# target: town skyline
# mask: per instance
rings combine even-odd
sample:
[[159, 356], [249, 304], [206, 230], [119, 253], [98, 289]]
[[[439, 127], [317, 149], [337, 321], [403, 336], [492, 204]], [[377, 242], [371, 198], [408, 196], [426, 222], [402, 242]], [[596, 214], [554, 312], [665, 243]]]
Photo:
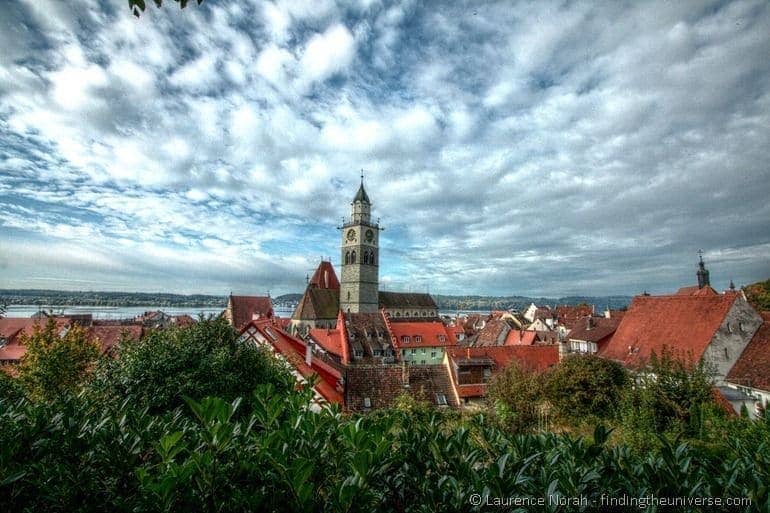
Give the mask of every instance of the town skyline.
[[0, 15], [0, 40], [6, 49], [0, 61], [0, 288], [228, 294], [299, 293], [322, 257], [340, 271], [338, 224], [348, 214], [362, 168], [374, 218], [381, 218], [380, 288], [457, 295], [557, 297], [670, 293], [694, 281], [700, 249], [717, 291], [767, 279], [770, 274], [770, 70], [770, 6], [758, 1], [631, 5], [470, 3], [430, 10], [416, 2], [230, 2], [211, 0], [184, 9], [150, 6], [137, 20], [123, 3], [14, 1]]

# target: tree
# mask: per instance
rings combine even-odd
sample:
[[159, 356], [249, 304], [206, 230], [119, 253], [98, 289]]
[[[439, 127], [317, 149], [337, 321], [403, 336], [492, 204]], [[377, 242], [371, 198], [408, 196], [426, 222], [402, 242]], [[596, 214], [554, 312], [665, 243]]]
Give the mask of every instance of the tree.
[[249, 411], [257, 385], [271, 383], [280, 393], [294, 387], [294, 380], [287, 368], [266, 351], [239, 341], [237, 332], [222, 318], [201, 321], [184, 328], [170, 328], [151, 332], [140, 341], [121, 345], [114, 360], [107, 361], [99, 368], [91, 389], [107, 399], [118, 400], [130, 400], [137, 408], [148, 407], [152, 413], [160, 413], [185, 405], [184, 396], [199, 400], [206, 396], [215, 395], [228, 401], [241, 397], [244, 401], [243, 411]]
[[760, 311], [770, 311], [770, 279], [763, 282], [758, 282], [744, 287], [743, 289], [750, 304], [756, 309]]
[[665, 347], [660, 355], [653, 353], [647, 370], [637, 376], [636, 385], [627, 393], [622, 406], [622, 422], [625, 430], [649, 437], [667, 432], [695, 438], [702, 438], [706, 418], [719, 410], [714, 406], [713, 385], [714, 368], [702, 360], [695, 361], [691, 358], [681, 358]]
[[47, 400], [59, 398], [69, 392], [75, 391], [84, 381], [99, 358], [100, 349], [97, 343], [89, 339], [84, 328], [76, 325], [61, 328], [53, 318], [49, 318], [44, 328], [37, 327], [32, 335], [22, 335], [20, 343], [26, 347], [26, 352], [20, 361], [19, 378], [31, 398]]
[[488, 387], [487, 396], [488, 401], [494, 406], [495, 410], [503, 424], [514, 431], [524, 431], [532, 428], [537, 424], [539, 407], [543, 405], [545, 398], [543, 391], [544, 380], [542, 375], [513, 362], [502, 372], [495, 377]]
[[[134, 15], [137, 17], [139, 17], [141, 13], [145, 11], [147, 0], [128, 0], [129, 7]], [[185, 8], [189, 1], [190, 0], [173, 0], [179, 4], [180, 8]], [[162, 0], [151, 0], [159, 9], [162, 4]], [[199, 5], [203, 3], [203, 0], [196, 0]]]
[[590, 417], [607, 418], [614, 415], [629, 382], [628, 374], [620, 364], [594, 355], [569, 355], [547, 376], [546, 387], [548, 398], [563, 419], [578, 420]]

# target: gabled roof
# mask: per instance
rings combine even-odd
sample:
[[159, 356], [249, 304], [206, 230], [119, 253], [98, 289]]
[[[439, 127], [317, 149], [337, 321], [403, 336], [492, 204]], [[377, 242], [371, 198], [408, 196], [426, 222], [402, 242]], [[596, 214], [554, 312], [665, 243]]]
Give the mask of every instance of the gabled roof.
[[274, 351], [282, 355], [286, 360], [305, 380], [316, 374], [320, 379], [314, 389], [329, 403], [343, 404], [342, 392], [337, 388], [341, 377], [340, 371], [316, 357], [311, 358], [311, 365], [307, 365], [305, 358], [306, 346], [304, 342], [284, 331], [269, 319], [251, 320], [238, 331], [243, 334], [252, 327], [260, 332], [263, 338], [268, 341]]
[[100, 343], [102, 353], [106, 353], [113, 349], [124, 337], [134, 340], [138, 340], [142, 336], [143, 330], [143, 326], [134, 324], [135, 325], [94, 325], [88, 328], [87, 334], [89, 338], [95, 339]]
[[342, 358], [343, 354], [343, 345], [344, 341], [340, 329], [318, 328], [314, 328], [309, 331], [309, 338], [311, 339], [328, 353], [335, 355]]
[[525, 345], [523, 346], [533, 345], [537, 340], [537, 334], [535, 331], [525, 330], [520, 330], [512, 329], [508, 334], [505, 340], [504, 345], [508, 346], [513, 345]]
[[726, 377], [726, 381], [739, 385], [770, 392], [770, 312], [761, 312], [764, 321], [729, 372]]
[[437, 309], [437, 305], [429, 293], [411, 293], [389, 292], [379, 291], [379, 308], [428, 308]]
[[232, 309], [232, 323], [236, 330], [239, 330], [253, 319], [256, 313], [261, 317], [272, 317], [273, 313], [272, 301], [270, 297], [254, 296], [231, 296], [229, 297]]
[[708, 285], [701, 288], [697, 286], [693, 286], [683, 287], [677, 290], [676, 295], [686, 295], [709, 296], [713, 296], [718, 295], [718, 292]]
[[536, 371], [543, 371], [559, 363], [559, 348], [555, 345], [544, 345], [542, 346], [509, 346], [453, 348], [447, 350], [449, 357], [456, 363], [461, 363], [464, 359], [479, 360], [487, 358], [494, 363], [496, 371], [503, 369], [515, 361], [524, 368]]
[[555, 307], [555, 313], [559, 323], [566, 328], [571, 329], [577, 324], [579, 320], [593, 315], [594, 311], [594, 307], [590, 305], [577, 305], [573, 306], [565, 305]]
[[593, 317], [587, 317], [577, 323], [573, 329], [569, 332], [568, 339], [573, 340], [578, 340], [588, 342], [598, 342], [613, 334], [618, 328], [621, 319], [615, 318]]
[[493, 318], [488, 320], [483, 328], [478, 333], [474, 346], [499, 346], [504, 344], [507, 336], [511, 330], [511, 326], [505, 320], [497, 318]]
[[[449, 346], [456, 344], [456, 339], [453, 333], [445, 327], [443, 323], [436, 321], [430, 321], [426, 322], [403, 322], [391, 323], [389, 327], [392, 334], [396, 337], [399, 342], [401, 347], [426, 347]], [[409, 343], [402, 343], [403, 337], [409, 337]], [[416, 337], [421, 337], [418, 343]], [[443, 336], [443, 342], [439, 339]]]
[[629, 367], [636, 368], [646, 365], [653, 351], [659, 355], [663, 352], [664, 347], [684, 358], [700, 359], [738, 296], [735, 292], [721, 295], [699, 295], [635, 296], [612, 338], [604, 349], [599, 351], [602, 356], [618, 361]]
[[318, 288], [308, 285], [306, 290], [292, 315], [292, 319], [306, 320], [325, 319], [334, 319], [337, 315], [339, 308], [339, 289]]
[[329, 289], [340, 290], [340, 283], [330, 261], [321, 261], [321, 262], [307, 285], [321, 289]]

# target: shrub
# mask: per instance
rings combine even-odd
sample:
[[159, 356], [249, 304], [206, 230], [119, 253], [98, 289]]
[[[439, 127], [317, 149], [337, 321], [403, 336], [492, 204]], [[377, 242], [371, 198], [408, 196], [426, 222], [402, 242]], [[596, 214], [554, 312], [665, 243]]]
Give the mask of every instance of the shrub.
[[502, 372], [495, 377], [490, 384], [487, 391], [487, 400], [493, 407], [498, 417], [504, 426], [516, 432], [530, 430], [538, 424], [538, 417], [545, 400], [543, 375], [523, 367], [514, 362]]
[[54, 319], [50, 318], [42, 329], [37, 327], [32, 335], [22, 335], [21, 342], [27, 349], [21, 360], [19, 370], [19, 379], [31, 398], [48, 400], [55, 399], [74, 391], [85, 381], [99, 358], [100, 349], [97, 343], [89, 339], [84, 328], [74, 325], [60, 331]]
[[240, 396], [250, 403], [253, 390], [260, 384], [271, 383], [280, 394], [293, 387], [294, 380], [287, 367], [265, 350], [239, 342], [237, 333], [223, 318], [204, 320], [184, 328], [171, 328], [152, 332], [140, 341], [120, 345], [117, 358], [102, 365], [92, 386], [93, 391], [114, 401], [129, 400], [137, 409], [147, 407], [152, 414], [167, 411], [184, 405], [183, 395], [198, 399], [214, 394], [230, 402]]
[[547, 375], [546, 388], [548, 398], [562, 419], [579, 422], [595, 418], [604, 419], [615, 416], [625, 390], [629, 384], [628, 374], [620, 364], [594, 355], [569, 355]]

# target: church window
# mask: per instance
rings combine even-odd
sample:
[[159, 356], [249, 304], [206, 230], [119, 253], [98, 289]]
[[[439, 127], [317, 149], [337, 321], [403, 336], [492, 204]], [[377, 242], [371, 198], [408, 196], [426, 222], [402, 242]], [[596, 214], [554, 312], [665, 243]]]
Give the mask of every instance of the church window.
[[396, 317], [401, 317], [401, 313], [400, 312], [396, 312]]
[[372, 265], [376, 265], [375, 252], [376, 251], [372, 251], [370, 257], [370, 262]]
[[350, 262], [350, 253], [348, 250], [345, 255], [345, 264], [349, 264]]
[[347, 294], [347, 301], [350, 301], [351, 297], [350, 291], [348, 291]]
[[362, 263], [364, 264], [368, 264], [369, 262], [369, 255], [368, 251], [365, 251], [363, 254], [363, 258]]
[[355, 250], [351, 252], [351, 258], [350, 262], [351, 264], [355, 264], [356, 262], [356, 254]]

